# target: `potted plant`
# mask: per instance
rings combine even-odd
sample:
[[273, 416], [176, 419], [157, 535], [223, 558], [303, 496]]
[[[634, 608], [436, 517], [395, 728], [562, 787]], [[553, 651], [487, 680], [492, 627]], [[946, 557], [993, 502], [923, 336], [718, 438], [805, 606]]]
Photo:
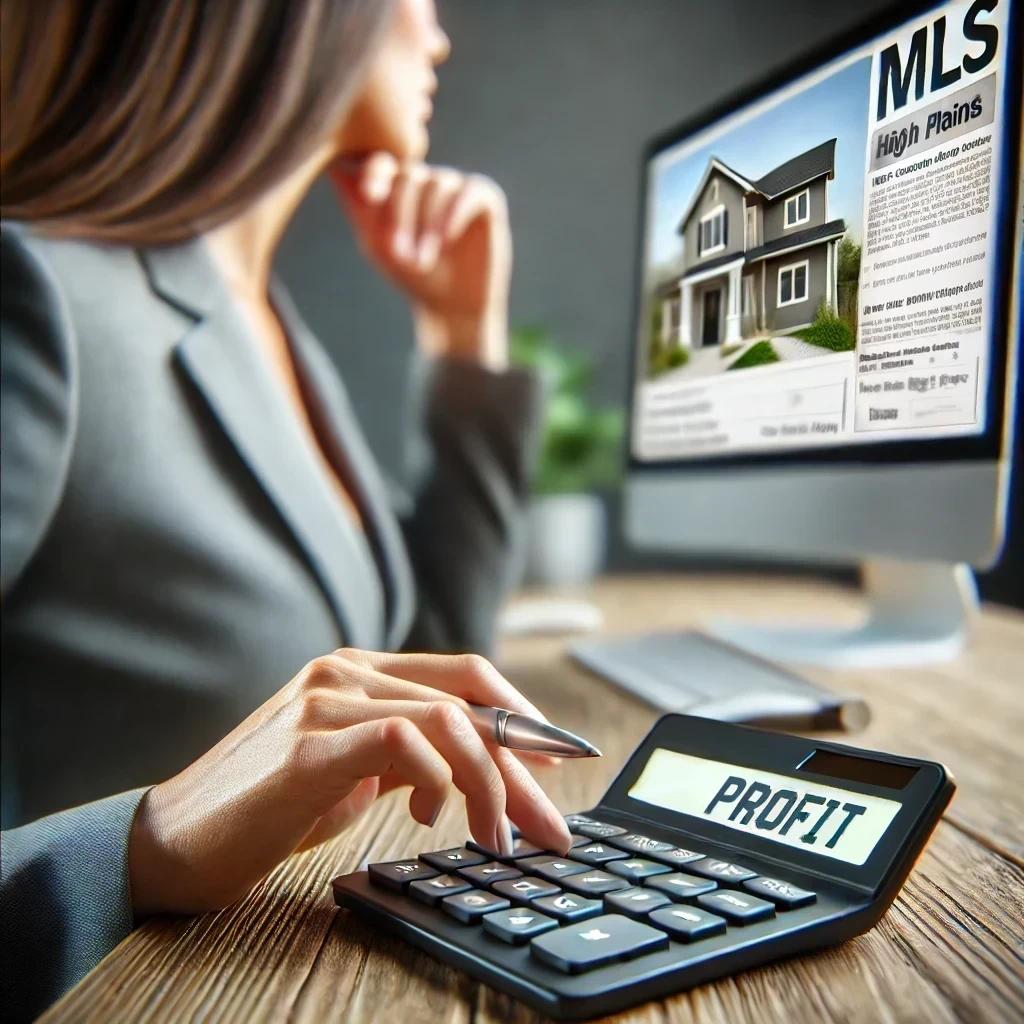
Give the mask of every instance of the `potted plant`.
[[558, 343], [547, 331], [539, 328], [520, 328], [511, 334], [511, 361], [535, 369], [542, 382], [545, 396], [543, 431], [529, 514], [527, 577], [531, 582], [553, 585], [574, 585], [592, 580], [604, 562], [606, 543], [605, 506], [598, 491], [616, 484], [621, 474], [621, 442], [624, 418], [621, 408], [594, 408], [588, 397], [593, 365], [587, 356]]

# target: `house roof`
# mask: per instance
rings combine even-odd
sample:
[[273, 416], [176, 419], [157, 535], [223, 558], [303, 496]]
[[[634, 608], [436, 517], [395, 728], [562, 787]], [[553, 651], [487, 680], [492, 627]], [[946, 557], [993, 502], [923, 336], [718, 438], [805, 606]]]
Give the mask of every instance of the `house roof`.
[[[745, 255], [745, 262], [750, 263], [788, 250], [801, 248], [845, 233], [845, 221], [841, 218], [802, 231], [794, 232], [766, 243], [747, 251]], [[709, 261], [709, 266], [715, 261]]]
[[763, 176], [754, 183], [755, 190], [771, 200], [800, 185], [824, 175], [834, 177], [834, 154], [837, 138], [833, 138], [785, 162]]
[[827, 141], [792, 158], [756, 180], [747, 178], [714, 156], [710, 159], [703, 176], [678, 224], [677, 233], [682, 234], [686, 224], [693, 212], [713, 171], [717, 170], [733, 180], [747, 192], [757, 193], [769, 200], [775, 199], [789, 190], [823, 175], [834, 176], [834, 156], [836, 137]]
[[682, 276], [683, 279], [715, 269], [720, 266], [736, 262], [744, 257], [743, 252], [732, 252], [701, 263], [687, 270]]

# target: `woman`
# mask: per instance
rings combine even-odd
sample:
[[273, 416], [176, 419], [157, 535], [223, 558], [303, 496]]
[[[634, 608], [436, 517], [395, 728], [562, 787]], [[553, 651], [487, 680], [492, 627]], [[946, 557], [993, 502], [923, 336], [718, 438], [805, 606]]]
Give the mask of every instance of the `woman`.
[[[509, 817], [540, 845], [565, 852], [570, 840], [559, 814], [515, 756], [482, 742], [464, 713], [464, 700], [539, 713], [479, 656], [371, 653], [382, 650], [482, 650], [509, 580], [535, 403], [531, 380], [504, 367], [510, 244], [503, 196], [489, 180], [423, 165], [436, 67], [449, 52], [430, 0], [289, 0], [108, 2], [5, 3], [2, 33], [4, 770], [5, 824], [21, 825], [3, 836], [3, 919], [25, 963], [8, 969], [7, 1009], [33, 1013], [75, 980], [147, 913], [203, 911], [235, 900], [289, 853], [337, 834], [385, 790], [411, 784], [410, 813], [432, 825], [452, 783], [465, 794], [472, 834], [497, 849], [511, 844]], [[327, 170], [367, 257], [409, 298], [423, 361], [415, 399], [423, 415], [405, 501], [391, 497], [355, 423], [340, 379], [269, 271], [278, 238], [312, 181]]]

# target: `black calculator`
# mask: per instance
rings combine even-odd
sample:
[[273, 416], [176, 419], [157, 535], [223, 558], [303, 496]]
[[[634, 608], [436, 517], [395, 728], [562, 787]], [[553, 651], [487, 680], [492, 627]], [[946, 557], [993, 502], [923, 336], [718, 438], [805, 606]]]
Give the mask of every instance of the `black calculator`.
[[512, 855], [501, 855], [473, 841], [452, 849], [429, 851], [333, 879], [336, 903], [554, 1018], [579, 1019], [610, 1013], [776, 959], [838, 943], [869, 929], [890, 906], [952, 795], [955, 783], [943, 765], [681, 715], [667, 715], [657, 722], [595, 808], [566, 816], [574, 846], [565, 856], [539, 849], [517, 835]]

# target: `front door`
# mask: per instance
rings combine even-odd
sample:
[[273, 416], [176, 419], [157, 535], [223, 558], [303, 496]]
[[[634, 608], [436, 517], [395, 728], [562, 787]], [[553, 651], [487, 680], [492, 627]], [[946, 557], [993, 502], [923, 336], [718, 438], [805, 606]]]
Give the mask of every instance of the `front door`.
[[719, 329], [720, 299], [721, 293], [720, 288], [703, 292], [703, 318], [702, 341], [703, 346], [719, 344]]

